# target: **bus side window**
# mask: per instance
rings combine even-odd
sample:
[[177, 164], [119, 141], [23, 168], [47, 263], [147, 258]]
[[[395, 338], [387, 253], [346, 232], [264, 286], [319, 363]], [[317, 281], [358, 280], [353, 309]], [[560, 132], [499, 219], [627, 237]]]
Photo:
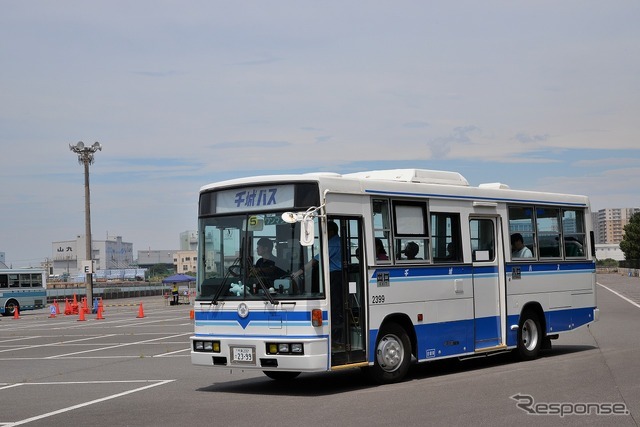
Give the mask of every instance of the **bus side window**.
[[431, 212], [431, 223], [432, 251], [434, 263], [445, 263], [458, 262], [462, 260], [462, 251], [460, 245], [461, 240], [460, 219], [459, 213]]

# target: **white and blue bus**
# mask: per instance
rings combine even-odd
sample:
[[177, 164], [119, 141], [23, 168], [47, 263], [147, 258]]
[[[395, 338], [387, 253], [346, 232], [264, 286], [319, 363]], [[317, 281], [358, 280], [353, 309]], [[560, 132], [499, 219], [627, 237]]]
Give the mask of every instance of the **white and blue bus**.
[[588, 197], [584, 196], [513, 190], [498, 182], [473, 187], [457, 172], [404, 169], [343, 174], [326, 173], [266, 176], [231, 180], [207, 185], [200, 190], [197, 288], [191, 354], [192, 364], [231, 369], [260, 370], [273, 379], [291, 379], [302, 373], [362, 367], [379, 383], [399, 382], [405, 375], [412, 359], [422, 362], [454, 357], [463, 358], [514, 350], [524, 359], [533, 359], [559, 335], [598, 320], [595, 285], [594, 241]]
[[21, 269], [0, 269], [0, 314], [7, 316], [14, 315], [16, 310], [21, 311], [44, 308], [46, 305], [46, 274], [45, 270], [26, 268]]

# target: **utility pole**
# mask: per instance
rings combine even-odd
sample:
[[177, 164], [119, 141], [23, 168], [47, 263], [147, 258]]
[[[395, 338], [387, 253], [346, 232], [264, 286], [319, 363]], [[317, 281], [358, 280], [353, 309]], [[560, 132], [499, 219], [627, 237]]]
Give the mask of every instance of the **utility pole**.
[[91, 307], [93, 303], [93, 283], [92, 276], [93, 272], [92, 255], [91, 221], [90, 208], [89, 166], [94, 162], [94, 155], [96, 151], [101, 151], [102, 147], [100, 143], [96, 142], [92, 145], [88, 147], [81, 141], [74, 145], [69, 145], [70, 150], [78, 155], [78, 162], [84, 165], [85, 206], [85, 227], [86, 249], [86, 261], [91, 263], [91, 265], [86, 273], [86, 294], [87, 302]]

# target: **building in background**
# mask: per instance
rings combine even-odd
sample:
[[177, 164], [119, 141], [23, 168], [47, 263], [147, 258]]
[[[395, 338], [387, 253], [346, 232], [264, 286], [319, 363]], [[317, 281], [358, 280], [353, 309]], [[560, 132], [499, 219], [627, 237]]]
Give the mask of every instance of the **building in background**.
[[618, 244], [622, 241], [624, 234], [624, 226], [628, 224], [633, 215], [640, 212], [640, 208], [607, 208], [596, 211], [592, 215], [594, 232], [596, 236], [596, 244]]
[[189, 251], [184, 251], [180, 250], [182, 251], [177, 251], [174, 257], [174, 264], [176, 273], [184, 274], [189, 273], [195, 273], [197, 268], [197, 251], [193, 250]]
[[599, 260], [612, 259], [618, 261], [624, 261], [625, 257], [624, 253], [620, 248], [619, 244], [595, 244], [596, 254], [596, 259]]
[[598, 260], [611, 259], [618, 261], [625, 261], [625, 256], [623, 252], [620, 248], [620, 243], [623, 239], [624, 235], [624, 226], [628, 224], [633, 215], [640, 212], [640, 208], [605, 208], [592, 213], [592, 220], [595, 237], [596, 257]]
[[197, 251], [198, 241], [198, 236], [197, 231], [188, 230], [190, 231], [185, 231], [180, 234], [180, 251]]
[[[123, 242], [121, 235], [103, 240], [92, 240], [92, 257], [94, 264], [94, 270], [126, 269], [134, 266], [133, 251], [133, 243]], [[58, 276], [75, 276], [82, 267], [82, 262], [86, 260], [86, 255], [85, 251], [86, 245], [85, 235], [80, 235], [74, 240], [52, 242], [52, 265], [51, 274]]]
[[177, 250], [173, 249], [151, 250], [150, 248], [146, 250], [139, 250], [137, 253], [137, 266], [144, 268], [149, 268], [156, 265], [165, 265], [169, 268], [174, 265], [174, 254]]

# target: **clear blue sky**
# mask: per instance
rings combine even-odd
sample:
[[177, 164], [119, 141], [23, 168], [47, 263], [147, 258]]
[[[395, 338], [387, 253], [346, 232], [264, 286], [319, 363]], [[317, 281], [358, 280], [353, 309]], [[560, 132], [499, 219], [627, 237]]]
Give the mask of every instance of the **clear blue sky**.
[[84, 234], [83, 170], [68, 144], [100, 142], [103, 146], [91, 168], [92, 231], [95, 240], [119, 234], [134, 250], [179, 248], [179, 232], [196, 228], [197, 190], [206, 183], [246, 175], [323, 170], [345, 173], [360, 170], [409, 167], [459, 171], [473, 184], [502, 181], [513, 188], [587, 194], [594, 208], [640, 206], [640, 3], [636, 1], [321, 1], [42, 1], [2, 0], [0, 18], [0, 134], [0, 249], [12, 266], [35, 265], [51, 255], [51, 243]]

